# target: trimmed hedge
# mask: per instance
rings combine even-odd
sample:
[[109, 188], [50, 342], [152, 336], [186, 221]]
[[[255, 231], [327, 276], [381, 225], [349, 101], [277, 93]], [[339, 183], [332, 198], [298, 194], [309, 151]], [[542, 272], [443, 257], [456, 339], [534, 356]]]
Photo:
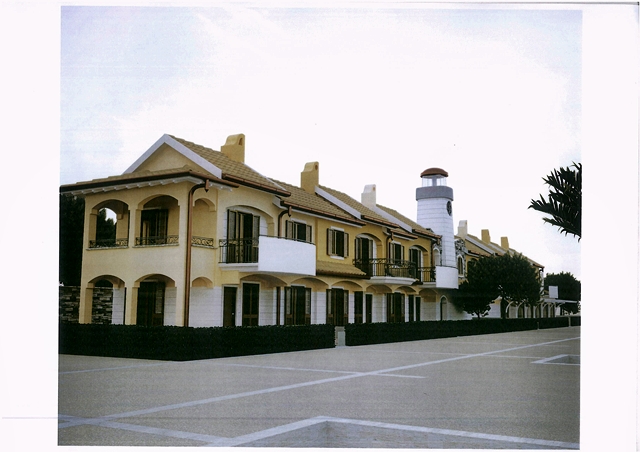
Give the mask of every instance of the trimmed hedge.
[[[558, 317], [552, 318], [500, 319], [496, 318], [446, 321], [426, 321], [403, 323], [384, 323], [350, 324], [345, 325], [346, 346], [351, 346], [420, 340], [473, 335], [489, 334], [550, 328], [567, 327], [569, 323], [569, 317]], [[580, 326], [580, 316], [570, 318], [571, 326]]]
[[199, 328], [167, 326], [157, 327], [147, 327], [132, 325], [118, 325], [59, 323], [59, 353], [64, 354], [134, 358], [177, 361], [181, 361], [296, 351], [335, 347], [334, 329], [332, 325], [282, 326], [268, 326], [225, 328], [221, 327]]

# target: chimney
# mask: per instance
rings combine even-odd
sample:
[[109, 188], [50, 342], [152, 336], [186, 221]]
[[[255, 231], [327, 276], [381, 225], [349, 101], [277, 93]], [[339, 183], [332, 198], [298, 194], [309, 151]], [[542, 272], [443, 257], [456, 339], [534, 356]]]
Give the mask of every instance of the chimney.
[[461, 220], [459, 221], [458, 232], [458, 236], [462, 237], [462, 238], [466, 237], [468, 233], [467, 220]]
[[376, 207], [377, 202], [376, 201], [376, 184], [366, 185], [362, 194], [361, 195], [361, 203], [369, 208]]
[[501, 247], [505, 249], [505, 250], [509, 250], [510, 249], [509, 244], [508, 237], [501, 237]]
[[237, 134], [228, 136], [225, 144], [221, 148], [221, 152], [226, 156], [232, 160], [240, 163], [244, 163], [245, 157], [245, 134]]
[[481, 241], [487, 244], [491, 243], [489, 231], [488, 229], [484, 229], [482, 230], [481, 231]]
[[301, 180], [300, 187], [305, 191], [312, 194], [315, 194], [315, 189], [319, 184], [319, 162], [310, 162], [305, 164], [304, 170], [301, 173]]

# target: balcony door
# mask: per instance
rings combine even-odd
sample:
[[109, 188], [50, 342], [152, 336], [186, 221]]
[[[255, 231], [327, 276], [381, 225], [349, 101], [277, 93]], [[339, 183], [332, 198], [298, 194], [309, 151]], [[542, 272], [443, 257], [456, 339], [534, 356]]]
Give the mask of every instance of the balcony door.
[[409, 250], [410, 272], [411, 277], [417, 279], [421, 279], [420, 270], [422, 266], [421, 260], [421, 251], [416, 248], [410, 248]]
[[147, 210], [142, 210], [141, 214], [140, 245], [148, 245], [165, 244], [167, 240], [168, 224], [168, 209], [149, 209]]
[[137, 312], [136, 324], [142, 326], [162, 326], [164, 319], [164, 306], [165, 284], [162, 282], [147, 282], [141, 282], [138, 289]]
[[227, 232], [227, 263], [252, 263], [258, 261], [258, 242], [260, 227], [260, 217], [249, 213], [230, 210], [228, 211]]
[[373, 276], [377, 276], [374, 274], [373, 267], [374, 251], [373, 240], [366, 237], [357, 237], [355, 242], [356, 250], [356, 266], [363, 271], [368, 275]]

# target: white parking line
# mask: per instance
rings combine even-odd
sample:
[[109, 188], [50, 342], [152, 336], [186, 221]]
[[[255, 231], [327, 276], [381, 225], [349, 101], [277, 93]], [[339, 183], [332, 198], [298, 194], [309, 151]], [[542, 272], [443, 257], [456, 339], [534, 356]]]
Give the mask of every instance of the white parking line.
[[76, 425], [82, 425], [86, 424], [115, 429], [131, 431], [138, 433], [142, 433], [198, 441], [209, 443], [215, 442], [221, 440], [226, 440], [226, 438], [210, 435], [195, 433], [163, 428], [152, 427], [148, 426], [111, 421], [104, 421], [94, 422], [90, 419], [85, 419], [77, 417], [65, 416], [65, 418]]
[[105, 421], [110, 421], [114, 419], [141, 416], [153, 413], [202, 405], [240, 398], [262, 395], [344, 380], [368, 376], [373, 376], [437, 364], [490, 355], [516, 350], [554, 344], [574, 340], [579, 340], [579, 337], [570, 338], [535, 344], [530, 344], [487, 352], [452, 357], [431, 361], [366, 372], [355, 373], [329, 378], [251, 391], [214, 397], [210, 398], [179, 403], [126, 412], [113, 414], [90, 419], [76, 420], [59, 425], [59, 429], [84, 424], [99, 424]]
[[[182, 431], [109, 421], [95, 423], [86, 418], [87, 423], [103, 427], [130, 431], [167, 437], [177, 438], [203, 442], [210, 447], [230, 447], [246, 445], [261, 440], [303, 429], [315, 425], [327, 422], [412, 432], [445, 436], [463, 437], [477, 440], [511, 444], [519, 444], [552, 447], [566, 449], [579, 449], [579, 444], [575, 443], [481, 433], [455, 430], [434, 428], [351, 419], [339, 418], [327, 416], [319, 416], [232, 438], [228, 438]], [[64, 417], [71, 421], [82, 421], [82, 418], [75, 418], [71, 416]]]

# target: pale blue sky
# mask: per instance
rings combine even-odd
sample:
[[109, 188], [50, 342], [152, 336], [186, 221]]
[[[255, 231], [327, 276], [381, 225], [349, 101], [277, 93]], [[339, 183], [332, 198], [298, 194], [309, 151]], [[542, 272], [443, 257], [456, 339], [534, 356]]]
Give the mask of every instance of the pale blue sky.
[[507, 235], [511, 246], [546, 266], [548, 272], [569, 271], [580, 278], [580, 248], [576, 239], [560, 235], [555, 228], [542, 224], [541, 215], [527, 208], [531, 199], [546, 191], [542, 178], [555, 168], [581, 161], [581, 40], [582, 12], [578, 9], [455, 7], [440, 9], [423, 5], [365, 8], [251, 8], [231, 5], [216, 8], [62, 7], [61, 20], [61, 184], [120, 174], [165, 132], [217, 149], [229, 134], [244, 133], [247, 137], [247, 163], [267, 176], [296, 184], [306, 161], [320, 161], [320, 182], [358, 198], [366, 184], [377, 184], [378, 202], [416, 219], [415, 191], [421, 170], [434, 166], [446, 168], [454, 195], [454, 223], [467, 219], [470, 233], [480, 237], [481, 229], [489, 229], [494, 242]]

